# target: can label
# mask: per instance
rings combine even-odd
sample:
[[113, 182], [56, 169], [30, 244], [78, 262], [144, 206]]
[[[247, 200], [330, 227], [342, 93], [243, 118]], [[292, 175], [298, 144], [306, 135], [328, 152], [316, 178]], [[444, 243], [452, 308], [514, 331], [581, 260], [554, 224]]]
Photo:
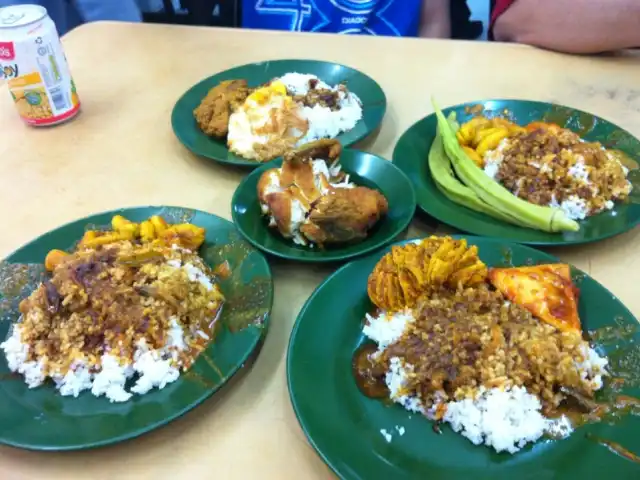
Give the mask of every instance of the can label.
[[51, 20], [47, 18], [31, 26], [30, 30], [17, 41], [0, 43], [0, 77], [7, 81], [9, 90], [19, 113], [23, 120], [32, 125], [50, 125], [59, 123], [75, 115], [81, 106], [57, 32]]
[[0, 42], [0, 60], [10, 61], [15, 59], [15, 52], [14, 47], [12, 42]]

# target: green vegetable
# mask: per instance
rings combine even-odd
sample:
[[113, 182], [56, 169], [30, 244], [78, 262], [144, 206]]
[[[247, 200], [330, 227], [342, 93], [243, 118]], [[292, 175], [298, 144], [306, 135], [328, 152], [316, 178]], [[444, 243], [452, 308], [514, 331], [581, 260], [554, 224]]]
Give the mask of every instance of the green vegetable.
[[451, 162], [457, 175], [467, 187], [471, 189], [480, 199], [505, 215], [513, 217], [526, 226], [544, 231], [556, 232], [561, 231], [578, 231], [580, 227], [578, 223], [571, 219], [560, 209], [535, 205], [517, 197], [484, 173], [464, 152], [458, 142], [453, 129], [433, 98], [432, 104], [437, 117], [438, 125], [441, 133], [445, 151]]
[[[505, 214], [485, 203], [476, 195], [474, 191], [467, 187], [458, 180], [453, 173], [451, 165], [445, 153], [441, 135], [439, 129], [437, 129], [435, 138], [430, 150], [428, 158], [428, 163], [431, 175], [437, 187], [447, 198], [456, 203], [506, 222], [526, 226], [522, 224], [515, 218]], [[456, 130], [455, 117], [453, 113], [448, 120]]]

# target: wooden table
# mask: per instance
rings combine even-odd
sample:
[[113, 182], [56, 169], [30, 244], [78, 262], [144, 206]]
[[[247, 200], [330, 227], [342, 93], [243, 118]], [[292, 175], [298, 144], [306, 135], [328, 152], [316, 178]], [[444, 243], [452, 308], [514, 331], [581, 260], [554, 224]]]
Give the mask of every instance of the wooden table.
[[[0, 200], [5, 228], [0, 236], [0, 256], [4, 256], [28, 240], [63, 223], [96, 212], [123, 206], [165, 204], [199, 208], [230, 219], [230, 198], [243, 173], [194, 157], [175, 139], [170, 127], [170, 112], [179, 95], [202, 78], [240, 64], [279, 58], [312, 58], [343, 63], [367, 73], [379, 82], [388, 96], [389, 108], [379, 135], [360, 147], [389, 158], [400, 134], [415, 121], [431, 112], [429, 96], [434, 93], [442, 106], [487, 98], [523, 98], [556, 102], [591, 111], [640, 136], [640, 57], [630, 54], [613, 57], [580, 57], [557, 54], [515, 45], [429, 40], [355, 37], [184, 27], [97, 23], [78, 28], [65, 37], [64, 45], [83, 105], [82, 114], [70, 123], [49, 129], [34, 129], [21, 124], [6, 92], [0, 90]], [[328, 479], [332, 475], [306, 441], [290, 407], [285, 377], [285, 356], [289, 332], [303, 302], [329, 271], [316, 266], [275, 263], [276, 295], [271, 329], [257, 363], [226, 391], [169, 426], [119, 446], [78, 453], [36, 453], [0, 447], [0, 477], [4, 480], [89, 478], [93, 480], [189, 478], [256, 479]], [[640, 299], [636, 283], [640, 278], [640, 228], [632, 232], [596, 245], [553, 252], [590, 273], [624, 301], [636, 315], [640, 315]], [[414, 234], [431, 233], [427, 225], [414, 221]]]

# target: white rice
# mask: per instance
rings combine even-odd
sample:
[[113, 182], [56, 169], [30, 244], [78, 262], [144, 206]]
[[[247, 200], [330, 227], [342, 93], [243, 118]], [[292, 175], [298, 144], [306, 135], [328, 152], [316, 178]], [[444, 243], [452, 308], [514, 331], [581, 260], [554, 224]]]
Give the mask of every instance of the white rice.
[[390, 358], [389, 370], [385, 377], [385, 381], [390, 393], [390, 397], [394, 402], [398, 403], [411, 412], [428, 414], [419, 398], [413, 395], [409, 395], [404, 391], [406, 386], [406, 380], [408, 376], [413, 370], [413, 366], [409, 364], [404, 364], [402, 360], [397, 357]]
[[489, 176], [490, 178], [495, 179], [498, 172], [501, 164], [504, 158], [503, 152], [509, 145], [509, 141], [505, 137], [500, 143], [496, 149], [485, 152], [484, 159], [485, 164], [484, 169], [485, 174]]
[[575, 164], [570, 167], [568, 171], [568, 175], [573, 177], [577, 179], [586, 184], [590, 183], [589, 180], [589, 172], [583, 158], [582, 160], [578, 159]]
[[213, 290], [213, 285], [210, 279], [202, 270], [190, 263], [186, 263], [182, 268], [185, 270], [190, 281], [194, 282], [198, 282], [202, 285], [209, 291]]
[[546, 432], [551, 438], [559, 439], [568, 437], [573, 431], [573, 426], [570, 420], [567, 416], [563, 415], [558, 418], [549, 420], [547, 425]]
[[458, 432], [467, 438], [476, 445], [484, 444], [493, 448], [498, 452], [506, 451], [510, 453], [515, 453], [530, 442], [535, 442], [545, 433], [548, 421], [540, 412], [541, 406], [539, 399], [535, 396], [530, 394], [523, 387], [514, 387], [504, 391], [494, 388], [482, 391], [475, 399], [448, 402], [443, 420], [449, 423], [454, 431]]
[[357, 95], [352, 92], [339, 91], [337, 86], [331, 86], [322, 81], [315, 75], [292, 72], [277, 79], [286, 86], [288, 91], [296, 95], [305, 95], [309, 90], [309, 80], [318, 80], [316, 88], [326, 89], [339, 92], [339, 110], [333, 111], [329, 108], [318, 105], [311, 107], [305, 106], [301, 108], [301, 116], [309, 122], [309, 129], [306, 134], [297, 144], [300, 145], [323, 138], [335, 138], [341, 133], [351, 130], [362, 117], [362, 104]]
[[[582, 220], [588, 217], [590, 211], [587, 200], [577, 195], [573, 195], [559, 203], [554, 196], [548, 206], [561, 209], [567, 217], [573, 220]], [[487, 151], [484, 156], [485, 165], [483, 169], [486, 175], [493, 179], [497, 176], [500, 166], [504, 158], [503, 150], [509, 145], [508, 139], [503, 139], [496, 149]], [[578, 154], [576, 163], [569, 168], [567, 172], [569, 176], [574, 178], [584, 185], [591, 185], [591, 189], [594, 195], [597, 195], [597, 189], [590, 180], [590, 170], [584, 161], [584, 157]], [[551, 169], [548, 164], [543, 164], [542, 166], [535, 162], [531, 162], [528, 164], [539, 169], [539, 174], [548, 173]], [[611, 210], [615, 206], [614, 202], [609, 200], [605, 204], [605, 210]], [[608, 154], [610, 159], [618, 161], [613, 155]], [[622, 166], [626, 176], [629, 170]], [[518, 195], [519, 187], [513, 194]]]
[[166, 264], [174, 268], [182, 268], [186, 273], [189, 280], [193, 282], [198, 282], [202, 285], [209, 291], [213, 290], [213, 284], [208, 276], [201, 269], [190, 263], [183, 264], [180, 260], [177, 259], [167, 260]]
[[549, 205], [550, 207], [559, 208], [563, 211], [568, 218], [575, 220], [581, 220], [586, 218], [589, 213], [589, 208], [585, 200], [576, 195], [571, 195], [570, 197], [565, 199], [560, 203], [558, 203], [554, 195]]
[[305, 95], [309, 90], [309, 80], [317, 80], [317, 88], [322, 89], [332, 89], [332, 87], [314, 75], [310, 74], [303, 74], [295, 72], [290, 72], [277, 79], [286, 86], [288, 92], [293, 95]]
[[[562, 438], [571, 434], [573, 428], [569, 419], [564, 416], [557, 419], [549, 419], [544, 417], [541, 412], [542, 405], [537, 397], [527, 392], [525, 388], [516, 386], [502, 390], [497, 388], [481, 389], [476, 398], [446, 402], [446, 411], [442, 421], [449, 423], [454, 431], [458, 432], [477, 445], [484, 444], [500, 452], [515, 453], [528, 443], [536, 441], [546, 433], [554, 438]], [[378, 345], [378, 351], [371, 355], [378, 355], [391, 344], [398, 340], [409, 324], [416, 321], [409, 309], [402, 312], [391, 314], [383, 311], [377, 316], [367, 315], [367, 320], [362, 332]], [[391, 399], [411, 412], [421, 413], [433, 420], [438, 404], [427, 410], [420, 398], [405, 391], [407, 379], [414, 367], [398, 357], [392, 357], [385, 378], [385, 382], [389, 390]], [[585, 344], [583, 354], [585, 360], [577, 365], [584, 380], [588, 381], [595, 390], [602, 388], [602, 376], [606, 375], [607, 359], [601, 356], [592, 348]]]
[[[143, 340], [138, 343], [132, 363], [121, 364], [115, 356], [106, 353], [102, 355], [100, 369], [96, 372], [91, 372], [84, 361], [78, 359], [65, 375], [53, 373], [49, 374], [61, 395], [78, 397], [82, 391], [90, 390], [95, 397], [105, 396], [111, 402], [125, 402], [135, 394], [142, 395], [155, 388], [162, 389], [179, 378], [182, 365], [179, 354], [188, 348], [185, 339], [185, 331], [175, 316], [170, 323], [170, 329], [167, 333], [167, 342], [163, 348], [151, 351]], [[25, 382], [29, 388], [35, 388], [42, 385], [47, 380], [43, 370], [44, 360], [28, 361], [29, 345], [21, 341], [21, 325], [18, 323], [13, 326], [10, 337], [0, 345], [6, 357], [8, 366], [11, 371], [23, 375]], [[191, 281], [198, 281], [208, 289], [213, 288], [209, 279], [203, 271], [190, 263], [181, 266], [179, 260], [171, 260], [167, 263], [175, 268], [184, 268]], [[126, 383], [137, 376], [135, 383], [127, 392]], [[203, 331], [189, 332], [193, 335], [207, 336]]]
[[415, 320], [410, 310], [407, 309], [402, 312], [397, 312], [390, 315], [385, 312], [380, 313], [377, 317], [367, 314], [366, 317], [366, 323], [363, 329], [363, 333], [377, 344], [381, 351], [399, 339], [409, 323]]
[[577, 367], [581, 374], [582, 379], [589, 382], [594, 391], [602, 388], [603, 384], [603, 380], [602, 377], [607, 373], [608, 360], [607, 358], [599, 355], [598, 352], [591, 348], [585, 345], [581, 348], [584, 361], [576, 364]]

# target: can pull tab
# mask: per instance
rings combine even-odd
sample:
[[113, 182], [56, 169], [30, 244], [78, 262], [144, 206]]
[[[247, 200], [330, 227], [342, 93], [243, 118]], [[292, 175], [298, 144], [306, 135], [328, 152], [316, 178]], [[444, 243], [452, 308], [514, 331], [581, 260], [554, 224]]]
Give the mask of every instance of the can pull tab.
[[0, 22], [2, 25], [11, 26], [15, 24], [21, 20], [25, 17], [24, 13], [19, 14], [11, 13], [10, 14], [2, 17], [0, 17]]

